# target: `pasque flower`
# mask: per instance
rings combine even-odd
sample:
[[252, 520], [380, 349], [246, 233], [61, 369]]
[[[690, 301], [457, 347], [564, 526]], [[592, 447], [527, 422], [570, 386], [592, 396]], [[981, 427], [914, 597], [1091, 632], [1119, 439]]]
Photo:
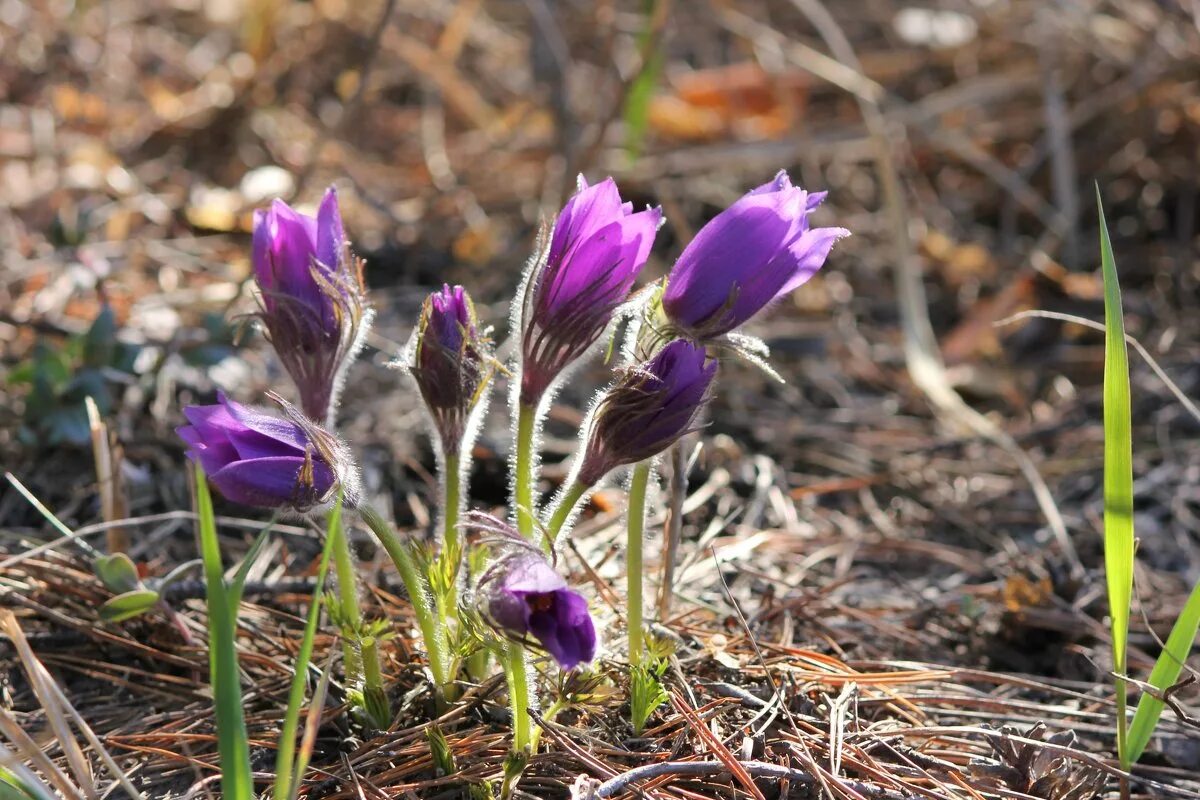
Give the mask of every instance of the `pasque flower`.
[[662, 452], [692, 429], [706, 401], [717, 370], [717, 362], [708, 357], [703, 346], [684, 339], [675, 339], [642, 364], [625, 370], [602, 396], [593, 412], [577, 480], [581, 486], [593, 486], [615, 468], [645, 460]]
[[616, 309], [629, 298], [631, 289], [650, 252], [661, 218], [661, 210], [656, 208], [634, 213], [631, 203], [622, 203], [616, 183], [610, 178], [591, 187], [580, 176], [578, 192], [569, 199], [556, 219], [547, 253], [536, 262], [526, 284], [521, 310], [522, 342], [521, 404], [535, 406], [559, 374], [593, 345], [610, 322]]
[[675, 327], [701, 339], [715, 337], [737, 328], [774, 300], [803, 284], [821, 268], [835, 241], [850, 234], [843, 228], [810, 228], [808, 218], [827, 193], [811, 193], [792, 185], [786, 171], [780, 171], [772, 181], [755, 189], [728, 207], [702, 228], [684, 250], [670, 273], [661, 302], [667, 317]]
[[302, 416], [289, 405], [279, 400], [288, 418], [282, 419], [232, 401], [220, 393], [217, 404], [185, 407], [184, 414], [190, 424], [177, 428], [177, 433], [188, 445], [187, 456], [201, 465], [211, 483], [227, 499], [250, 506], [303, 510], [328, 500], [340, 484], [349, 495], [355, 492], [356, 473], [342, 445], [333, 436]]
[[255, 277], [261, 296], [261, 318], [277, 354], [299, 390], [303, 413], [325, 423], [335, 403], [344, 371], [356, 353], [370, 320], [362, 279], [361, 262], [351, 254], [344, 233], [336, 192], [332, 187], [326, 193], [315, 218], [295, 211], [281, 200], [275, 200], [269, 208], [255, 211], [252, 256]]
[[488, 378], [486, 345], [479, 333], [473, 303], [463, 287], [444, 285], [442, 291], [432, 293], [424, 303], [418, 325], [410, 349], [408, 368], [414, 377], [446, 453], [457, 454], [469, 419], [479, 400]]
[[596, 647], [596, 632], [585, 598], [571, 589], [542, 553], [527, 545], [515, 545], [487, 569], [480, 579], [476, 592], [481, 613], [503, 636], [522, 642], [533, 640], [556, 660], [563, 669], [571, 669], [594, 658]]

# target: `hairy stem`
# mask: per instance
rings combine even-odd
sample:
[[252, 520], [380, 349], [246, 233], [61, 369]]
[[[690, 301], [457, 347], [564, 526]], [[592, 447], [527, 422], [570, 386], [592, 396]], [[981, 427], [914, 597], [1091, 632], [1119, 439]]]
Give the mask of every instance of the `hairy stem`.
[[631, 665], [636, 666], [641, 663], [643, 654], [643, 554], [646, 496], [650, 473], [650, 461], [642, 461], [634, 467], [628, 491], [627, 526], [627, 623], [629, 658]]
[[536, 406], [527, 404], [520, 404], [518, 408], [517, 428], [515, 446], [515, 493], [514, 502], [518, 529], [525, 538], [532, 541], [535, 534], [535, 513], [533, 492], [536, 481], [534, 462], [536, 415]]
[[331, 528], [330, 535], [334, 537], [333, 554], [338, 593], [340, 617], [341, 617], [345, 675], [348, 684], [355, 687], [361, 687], [363, 680], [363, 663], [360, 651], [359, 635], [361, 630], [361, 614], [358, 604], [358, 592], [356, 572], [347, 534], [343, 526], [339, 525]]
[[443, 553], [451, 553], [461, 560], [461, 548], [458, 527], [462, 495], [460, 461], [457, 454], [446, 453], [444, 460], [443, 491]]
[[532, 695], [525, 649], [520, 643], [512, 642], [506, 645], [502, 655], [509, 692], [513, 732], [513, 751], [519, 753], [532, 749], [534, 742], [532, 719], [529, 713]]
[[358, 508], [363, 520], [375, 535], [395, 565], [408, 592], [429, 659], [430, 669], [440, 694], [444, 697], [452, 688], [449, 684], [447, 643], [442, 628], [437, 625], [431, 605], [427, 581], [419, 574], [408, 547], [400, 541], [390, 525], [375, 509], [365, 505]]
[[577, 481], [564, 491], [560, 501], [548, 525], [543, 545], [547, 553], [551, 552], [563, 528], [581, 499], [590, 488]]

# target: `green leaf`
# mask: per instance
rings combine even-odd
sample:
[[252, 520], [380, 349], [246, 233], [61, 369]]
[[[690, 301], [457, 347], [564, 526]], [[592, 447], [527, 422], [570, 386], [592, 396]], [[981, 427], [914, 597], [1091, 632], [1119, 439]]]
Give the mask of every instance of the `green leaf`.
[[124, 593], [132, 591], [140, 587], [141, 583], [136, 567], [128, 555], [121, 553], [110, 554], [95, 559], [93, 566], [96, 575], [106, 588], [115, 593]]
[[[1162, 650], [1147, 682], [1161, 693], [1165, 692], [1175, 684], [1189, 655], [1200, 627], [1200, 581], [1193, 589]], [[1130, 763], [1136, 763], [1146, 747], [1164, 709], [1164, 701], [1150, 693], [1144, 693], [1139, 702], [1129, 730], [1128, 753]]]
[[205, 570], [209, 633], [210, 679], [216, 704], [215, 711], [221, 775], [222, 796], [228, 800], [253, 800], [253, 782], [250, 764], [249, 744], [241, 698], [240, 679], [236, 650], [236, 606], [230, 603], [231, 595], [224, 582], [220, 549], [211, 497], [203, 470], [196, 465], [196, 497], [201, 549]]
[[656, 18], [659, 12], [658, 5], [664, 0], [646, 0], [644, 25], [637, 39], [637, 44], [640, 51], [646, 54], [644, 65], [631, 84], [626, 100], [624, 110], [625, 148], [631, 159], [636, 159], [640, 152], [648, 125], [650, 103], [659, 80], [664, 63], [664, 55], [661, 46], [649, 50], [655, 36]]
[[88, 366], [97, 368], [111, 365], [114, 360], [114, 354], [116, 350], [116, 341], [117, 325], [115, 315], [111, 306], [105, 304], [84, 337], [83, 348], [83, 361]]
[[152, 609], [159, 600], [159, 593], [149, 589], [135, 589], [112, 597], [99, 608], [99, 614], [102, 620], [109, 622], [121, 622], [138, 616]]
[[649, 718], [657, 708], [668, 700], [669, 696], [661, 682], [661, 678], [665, 671], [667, 664], [661, 661], [631, 665], [631, 719], [635, 734], [640, 736]]
[[[300, 714], [304, 701], [307, 673], [313, 650], [315, 634], [318, 627], [325, 579], [336, 538], [327, 534], [316, 575], [314, 588], [304, 631], [298, 651], [276, 758], [276, 771], [277, 779], [273, 793], [274, 800], [291, 800], [295, 795], [303, 776], [307, 760], [296, 761], [296, 740]], [[340, 520], [342, 498], [340, 491], [329, 521], [332, 528], [334, 515]], [[314, 705], [309, 714], [320, 714], [320, 708]]]
[[[1097, 186], [1102, 266], [1105, 300], [1106, 339], [1103, 394], [1104, 432], [1104, 546], [1114, 670], [1119, 675], [1124, 675], [1127, 667], [1127, 648], [1133, 584], [1135, 548], [1133, 509], [1133, 482], [1130, 384], [1121, 295], [1111, 244], [1099, 191]], [[1127, 723], [1125, 712], [1126, 683], [1119, 677], [1116, 684], [1117, 700], [1117, 734], [1118, 756], [1123, 768], [1128, 770], [1132, 763], [1126, 739]]]

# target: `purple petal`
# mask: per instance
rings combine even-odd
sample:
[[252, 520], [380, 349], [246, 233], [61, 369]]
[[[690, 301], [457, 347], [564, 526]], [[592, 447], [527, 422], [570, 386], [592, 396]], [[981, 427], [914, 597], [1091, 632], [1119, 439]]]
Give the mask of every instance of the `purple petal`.
[[615, 181], [609, 178], [589, 188], [581, 178], [581, 189], [566, 202], [555, 223], [548, 259], [549, 263], [557, 263], [568, 257], [573, 250], [595, 231], [603, 227], [622, 215], [622, 204]]
[[822, 267], [832, 247], [837, 241], [850, 235], [847, 229], [835, 227], [809, 229], [789, 249], [789, 254], [795, 260], [791, 275], [775, 297], [786, 295], [804, 283]]
[[331, 186], [326, 192], [319, 208], [316, 220], [315, 253], [317, 260], [326, 268], [326, 272], [333, 272], [336, 268], [345, 237], [336, 190]]
[[560, 665], [564, 669], [569, 670], [581, 663], [591, 661], [595, 653], [596, 634], [585, 600], [577, 593], [566, 589], [555, 592], [551, 598], [541, 598], [536, 607], [549, 606], [544, 610], [535, 610], [529, 617], [529, 631]]
[[[224, 405], [230, 417], [235, 420], [241, 430], [253, 432], [292, 449], [291, 455], [303, 454], [310, 445], [308, 438], [302, 429], [293, 422], [275, 417], [227, 399], [222, 393], [218, 398]], [[250, 438], [244, 436], [240, 441], [249, 447]]]
[[[288, 504], [296, 500], [303, 490], [298, 484], [299, 475], [306, 461], [301, 457], [276, 457], [254, 459], [235, 462], [210, 475], [209, 480], [226, 499], [246, 505], [273, 508]], [[320, 462], [313, 462], [314, 484], [312, 493], [319, 497], [328, 492], [334, 481], [332, 472], [327, 465]]]

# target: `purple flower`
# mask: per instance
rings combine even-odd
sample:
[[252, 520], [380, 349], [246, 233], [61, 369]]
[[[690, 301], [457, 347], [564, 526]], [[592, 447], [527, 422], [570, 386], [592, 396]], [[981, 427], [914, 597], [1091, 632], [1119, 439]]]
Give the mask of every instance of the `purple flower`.
[[580, 594], [568, 588], [566, 582], [538, 550], [526, 547], [515, 547], [511, 552], [498, 560], [481, 577], [477, 590], [481, 612], [504, 636], [523, 642], [533, 639], [554, 658], [563, 669], [571, 669], [594, 658], [596, 647], [596, 634], [586, 601]]
[[700, 338], [713, 338], [740, 326], [773, 301], [801, 285], [821, 268], [833, 244], [850, 233], [842, 228], [809, 228], [808, 218], [827, 193], [809, 193], [791, 183], [786, 171], [779, 171], [774, 180], [748, 193], [705, 225], [685, 249], [669, 275], [661, 303], [669, 320], [678, 328]]
[[349, 467], [341, 446], [332, 436], [301, 416], [285, 403], [284, 408], [290, 419], [281, 419], [237, 403], [220, 394], [216, 405], [186, 407], [183, 413], [191, 424], [180, 427], [176, 431], [189, 446], [187, 456], [203, 468], [210, 482], [227, 499], [250, 506], [304, 510], [329, 499], [339, 483], [352, 483], [353, 468]]
[[261, 318], [280, 359], [299, 390], [303, 411], [311, 418], [326, 422], [335, 403], [343, 372], [355, 354], [369, 322], [359, 260], [351, 255], [344, 233], [335, 190], [331, 187], [326, 193], [315, 218], [296, 212], [281, 200], [275, 200], [269, 209], [255, 211], [252, 256], [255, 278], [261, 294]]
[[433, 293], [426, 299], [410, 350], [407, 367], [414, 377], [446, 453], [457, 455], [471, 414], [480, 399], [488, 374], [485, 367], [486, 349], [478, 331], [474, 305], [463, 287], [445, 285], [441, 291]]
[[526, 405], [535, 405], [560, 373], [593, 345], [610, 322], [616, 309], [628, 299], [631, 289], [650, 252], [662, 214], [658, 208], [633, 213], [632, 203], [622, 203], [616, 183], [610, 178], [590, 188], [581, 175], [579, 191], [568, 200], [555, 222], [548, 252], [543, 260], [536, 263], [526, 286], [522, 309], [522, 369], [519, 400]]
[[709, 390], [717, 370], [717, 362], [707, 357], [704, 347], [682, 338], [669, 343], [645, 363], [624, 371], [601, 398], [593, 414], [583, 457], [576, 480], [584, 486], [593, 486], [616, 467], [642, 461], [661, 453], [692, 429], [709, 395]]

